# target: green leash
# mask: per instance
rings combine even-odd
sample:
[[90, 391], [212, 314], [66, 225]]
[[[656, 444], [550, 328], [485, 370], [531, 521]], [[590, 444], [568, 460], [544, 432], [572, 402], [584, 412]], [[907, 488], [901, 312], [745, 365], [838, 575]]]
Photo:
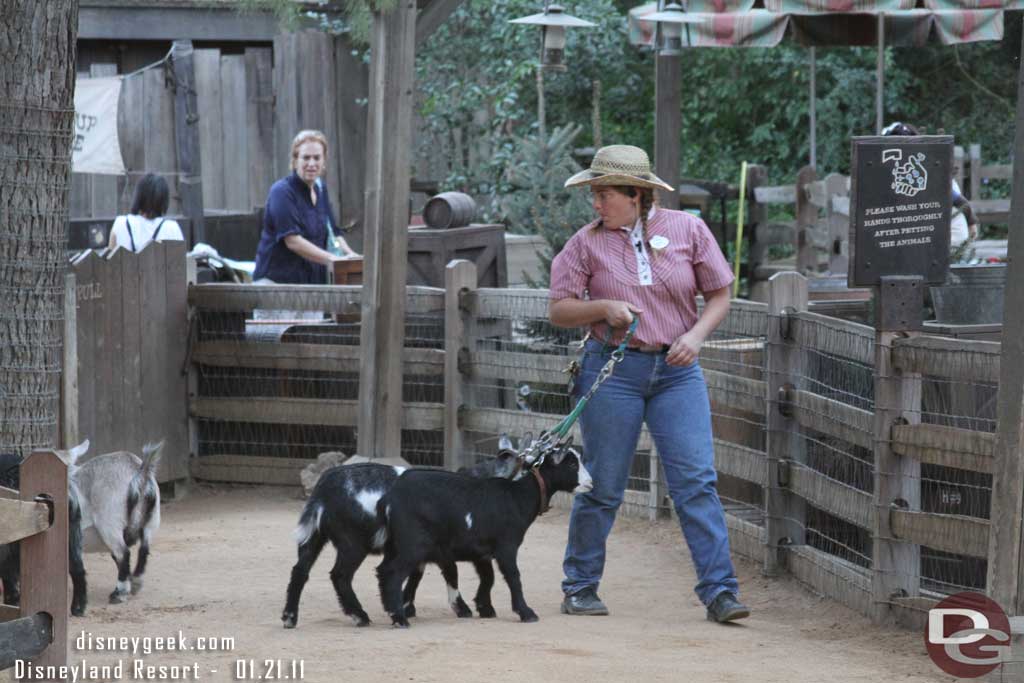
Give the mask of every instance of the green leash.
[[[597, 378], [587, 394], [580, 399], [572, 411], [551, 430], [541, 435], [541, 440], [555, 436], [556, 442], [564, 439], [568, 434], [589, 400], [603, 382], [612, 374], [615, 365], [623, 359], [625, 351], [639, 324], [639, 316], [635, 315], [622, 341], [612, 353], [610, 358], [600, 371]], [[607, 340], [601, 350], [602, 355], [608, 347]]]

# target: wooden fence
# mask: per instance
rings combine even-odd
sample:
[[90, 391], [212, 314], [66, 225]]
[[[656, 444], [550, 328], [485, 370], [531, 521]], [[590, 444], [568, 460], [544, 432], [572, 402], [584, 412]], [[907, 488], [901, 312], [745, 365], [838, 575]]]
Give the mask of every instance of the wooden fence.
[[[821, 592], [879, 620], [917, 622], [944, 592], [984, 587], [994, 442], [994, 393], [998, 375], [999, 344], [932, 337], [879, 335], [873, 328], [807, 311], [806, 280], [793, 272], [774, 277], [769, 305], [736, 300], [728, 317], [702, 351], [702, 364], [712, 403], [721, 494], [726, 503], [734, 550], [764, 563], [767, 572], [787, 572]], [[358, 403], [360, 287], [192, 285], [188, 301], [197, 325], [190, 352], [193, 388], [189, 399], [194, 476], [215, 480], [297, 484], [299, 470], [323, 450], [353, 452]], [[534, 434], [555, 424], [568, 408], [563, 370], [574, 352], [571, 338], [547, 325], [547, 291], [478, 288], [471, 263], [452, 262], [445, 289], [408, 287], [402, 453], [410, 462], [454, 468], [490, 456], [497, 434]], [[642, 432], [623, 512], [653, 517], [671, 513], [651, 438]], [[325, 312], [335, 319], [260, 327], [252, 312], [263, 308]]]
[[0, 670], [14, 667], [16, 660], [29, 660], [36, 666], [64, 666], [67, 662], [68, 589], [68, 482], [67, 467], [53, 451], [35, 451], [20, 466], [20, 491], [0, 487], [0, 543], [20, 542], [20, 606], [0, 605]]
[[188, 337], [185, 248], [181, 241], [151, 244], [137, 254], [119, 248], [113, 253], [86, 251], [72, 262], [66, 298], [65, 368], [76, 368], [75, 373], [65, 373], [62, 409], [63, 441], [66, 447], [90, 438], [92, 454], [126, 450], [140, 454], [145, 443], [166, 440], [158, 471], [159, 482], [179, 480], [188, 476], [188, 446], [186, 411], [186, 341]]

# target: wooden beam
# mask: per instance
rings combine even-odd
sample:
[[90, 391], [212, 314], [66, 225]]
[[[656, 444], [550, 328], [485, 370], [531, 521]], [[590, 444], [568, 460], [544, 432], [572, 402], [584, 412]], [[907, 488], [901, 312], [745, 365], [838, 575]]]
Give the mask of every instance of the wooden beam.
[[438, 29], [464, 0], [430, 0], [420, 11], [416, 20], [415, 41], [417, 49]]
[[792, 491], [809, 503], [835, 516], [867, 529], [873, 528], [875, 512], [872, 495], [833, 479], [811, 468], [800, 466], [792, 466], [789, 472], [789, 486]]
[[[359, 372], [363, 355], [361, 348], [357, 346], [295, 343], [272, 343], [241, 341], [215, 341], [199, 341], [194, 348], [191, 358], [194, 364], [218, 367], [265, 368], [330, 372]], [[445, 352], [437, 349], [404, 348], [402, 352], [404, 373], [412, 375], [443, 375]]]
[[366, 355], [359, 382], [358, 454], [371, 459], [396, 456], [401, 450], [400, 424], [403, 412], [400, 352], [404, 338], [405, 292], [407, 267], [408, 209], [412, 138], [416, 5], [415, 0], [400, 0], [391, 11], [374, 13], [371, 37], [370, 92], [367, 156], [365, 263], [360, 344]]
[[798, 424], [806, 428], [870, 449], [875, 441], [873, 427], [874, 415], [871, 411], [860, 408], [804, 390], [796, 390], [794, 394], [795, 419]]
[[[922, 385], [920, 373], [896, 371], [892, 348], [894, 341], [902, 335], [915, 333], [904, 331], [877, 330], [875, 342], [874, 385], [874, 418], [869, 428], [874, 442], [873, 490], [875, 508], [872, 549], [872, 618], [877, 623], [893, 623], [896, 616], [889, 605], [895, 596], [917, 596], [920, 591], [920, 548], [913, 540], [901, 536], [892, 528], [893, 518], [890, 512], [897, 506], [910, 511], [919, 511], [921, 506], [921, 462], [901, 455], [893, 449], [890, 437], [893, 425], [920, 422]], [[901, 305], [906, 298], [904, 290], [916, 291], [913, 283], [892, 287], [884, 277], [883, 285], [874, 287], [874, 302], [877, 320], [889, 320], [889, 308]]]
[[1000, 383], [1001, 343], [920, 335], [915, 337], [894, 339], [892, 343], [892, 354], [894, 366], [904, 372], [912, 372], [934, 377], [941, 377], [956, 381], [971, 383], [985, 382]]
[[889, 526], [897, 538], [915, 546], [921, 545], [951, 553], [985, 558], [988, 552], [990, 524], [988, 520], [972, 517], [896, 509], [888, 511], [890, 519]]
[[840, 603], [864, 615], [870, 615], [872, 607], [870, 578], [866, 569], [808, 545], [788, 547], [786, 552], [787, 566], [793, 576], [820, 594], [826, 595]]
[[[1008, 266], [1002, 334], [996, 446], [996, 466], [993, 476], [991, 520], [993, 524], [989, 540], [987, 585], [987, 594], [1009, 614], [1024, 615], [1024, 236], [1019, 228], [1024, 225], [1024, 68], [1018, 67], [1018, 72], [1011, 212], [1008, 257], [1012, 266]], [[1020, 52], [1024, 58], [1024, 37]]]
[[202, 190], [202, 175], [199, 139], [199, 118], [193, 61], [193, 46], [191, 40], [175, 40], [172, 47], [171, 58], [175, 82], [174, 89], [174, 127], [178, 183], [182, 212], [191, 222], [191, 235], [185, 235], [189, 247], [199, 242], [205, 242], [205, 235]]
[[118, 40], [173, 41], [185, 36], [197, 40], [224, 42], [237, 41], [246, 43], [272, 41], [279, 28], [277, 18], [270, 12], [240, 12], [236, 9], [218, 9], [206, 6], [189, 8], [159, 7], [81, 7], [79, 11], [78, 40]]
[[867, 325], [810, 312], [801, 312], [793, 321], [794, 334], [799, 345], [827, 354], [869, 365], [874, 362], [874, 329]]
[[[188, 290], [188, 304], [201, 311], [246, 312], [258, 309], [312, 310], [330, 313], [358, 314], [363, 300], [363, 285], [269, 285], [256, 287], [246, 284], [210, 283], [190, 286]], [[439, 288], [411, 286], [406, 288], [406, 312], [422, 314], [433, 313], [441, 315], [444, 309], [444, 290]]]
[[798, 436], [799, 424], [792, 411], [784, 411], [778, 397], [788, 392], [793, 392], [802, 366], [801, 359], [802, 350], [793, 340], [785, 338], [780, 321], [782, 315], [804, 311], [807, 305], [807, 279], [802, 275], [793, 271], [774, 275], [769, 282], [769, 298], [766, 358], [767, 380], [765, 418], [767, 430], [766, 485], [764, 491], [767, 540], [763, 558], [765, 575], [775, 576], [785, 568], [784, 547], [805, 544], [806, 503], [791, 491], [783, 474], [791, 460], [798, 464], [806, 461], [805, 441]]
[[310, 459], [240, 455], [219, 455], [206, 455], [191, 459], [190, 463], [192, 476], [201, 480], [268, 485], [280, 485], [301, 486], [300, 473], [303, 468], [317, 461]]
[[446, 303], [445, 310], [444, 395], [445, 414], [444, 419], [444, 464], [447, 470], [455, 470], [464, 465], [473, 464], [464, 460], [467, 437], [458, 417], [469, 401], [470, 390], [467, 380], [472, 371], [460, 363], [460, 359], [470, 354], [475, 342], [475, 329], [476, 311], [470, 307], [475, 298], [468, 296], [477, 286], [477, 268], [473, 262], [465, 260], [454, 260], [446, 265], [445, 274]]
[[796, 191], [797, 189], [795, 185], [786, 185], [784, 186], [763, 186], [754, 188], [754, 198], [758, 203], [767, 204], [795, 204], [797, 196]]
[[818, 178], [814, 167], [807, 166], [799, 170], [795, 194], [797, 270], [803, 273], [816, 273], [818, 269], [818, 256], [812, 235], [817, 230], [818, 216], [818, 208], [810, 201], [806, 188]]
[[27, 502], [15, 500], [0, 499], [0, 544], [10, 543], [44, 531], [50, 526], [49, 519], [49, 509], [46, 504], [35, 502]]
[[931, 424], [897, 424], [892, 427], [892, 448], [895, 453], [926, 463], [976, 472], [993, 473], [996, 468], [995, 450], [996, 442], [996, 434]]
[[681, 102], [681, 82], [682, 76], [680, 56], [668, 56], [658, 53], [655, 58], [656, 65], [655, 102], [655, 130], [654, 153], [655, 173], [675, 190], [671, 192], [659, 190], [658, 197], [662, 206], [671, 209], [679, 209], [680, 152], [682, 129]]
[[[319, 399], [250, 397], [246, 398], [213, 398], [203, 397], [193, 399], [190, 405], [190, 413], [193, 417], [224, 421], [271, 424], [344, 426], [353, 426], [357, 425], [360, 408], [359, 401]], [[441, 430], [443, 426], [443, 405], [434, 403], [406, 403], [396, 426], [407, 430]]]

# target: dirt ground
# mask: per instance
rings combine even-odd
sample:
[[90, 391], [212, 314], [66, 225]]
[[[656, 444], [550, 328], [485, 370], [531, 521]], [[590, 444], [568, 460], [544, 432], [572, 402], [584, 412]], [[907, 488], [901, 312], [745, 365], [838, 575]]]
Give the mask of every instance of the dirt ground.
[[[949, 680], [926, 657], [921, 634], [878, 628], [848, 609], [815, 596], [791, 580], [764, 579], [753, 562], [736, 561], [744, 599], [754, 613], [738, 626], [711, 625], [693, 592], [694, 572], [677, 527], [668, 522], [653, 525], [637, 520], [620, 519], [609, 541], [609, 561], [600, 593], [613, 614], [609, 617], [570, 617], [559, 614], [561, 565], [568, 513], [554, 509], [531, 527], [519, 556], [526, 597], [541, 618], [538, 624], [521, 624], [510, 610], [507, 589], [499, 576], [495, 591], [496, 620], [458, 619], [448, 610], [443, 582], [436, 569], [427, 570], [417, 601], [419, 615], [408, 630], [393, 629], [382, 611], [372, 569], [377, 558], [369, 558], [356, 577], [356, 591], [374, 622], [369, 628], [356, 628], [337, 606], [328, 576], [334, 554], [328, 545], [303, 593], [298, 628], [284, 631], [279, 619], [295, 550], [290, 535], [302, 505], [296, 489], [198, 485], [181, 501], [166, 502], [143, 591], [125, 605], [106, 604], [116, 576], [110, 558], [99, 554], [87, 556], [90, 605], [86, 616], [69, 624], [71, 663], [123, 665], [122, 680], [133, 680], [135, 658], [147, 665], [193, 667], [185, 671], [166, 668], [164, 675], [211, 681], [253, 680], [264, 671], [264, 660], [282, 660], [269, 671], [281, 679], [301, 667], [306, 681], [499, 681], [508, 680], [653, 681], [916, 682]], [[76, 647], [83, 634], [95, 638], [176, 636], [180, 630], [192, 647], [199, 637], [234, 638], [231, 651], [110, 652]], [[462, 592], [471, 597], [477, 578], [468, 567], [462, 569]], [[161, 670], [142, 672], [143, 680], [157, 680]]]

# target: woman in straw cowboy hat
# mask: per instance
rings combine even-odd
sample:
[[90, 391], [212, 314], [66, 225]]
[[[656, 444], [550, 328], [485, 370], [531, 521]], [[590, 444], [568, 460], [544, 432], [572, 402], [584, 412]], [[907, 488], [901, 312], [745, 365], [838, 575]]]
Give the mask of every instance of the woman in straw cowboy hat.
[[[749, 610], [737, 600], [738, 584], [731, 560], [724, 512], [716, 490], [709, 398], [697, 359], [702, 344], [728, 314], [732, 272], [704, 221], [688, 213], [654, 206], [654, 189], [673, 189], [652, 173], [646, 152], [634, 146], [614, 145], [598, 149], [590, 168], [570, 177], [565, 186], [590, 186], [598, 219], [576, 232], [552, 262], [549, 317], [554, 326], [590, 328], [574, 393], [577, 398], [588, 390], [636, 314], [641, 318], [625, 357], [588, 403], [580, 418], [586, 465], [595, 480], [592, 492], [575, 496], [564, 563], [562, 613], [603, 615], [609, 612], [596, 593], [604, 569], [606, 540], [623, 497], [642, 423], [646, 422], [662, 463], [670, 492], [699, 577], [696, 591], [712, 621], [725, 622], [749, 616]], [[696, 293], [704, 294], [705, 308], [698, 314]]]

